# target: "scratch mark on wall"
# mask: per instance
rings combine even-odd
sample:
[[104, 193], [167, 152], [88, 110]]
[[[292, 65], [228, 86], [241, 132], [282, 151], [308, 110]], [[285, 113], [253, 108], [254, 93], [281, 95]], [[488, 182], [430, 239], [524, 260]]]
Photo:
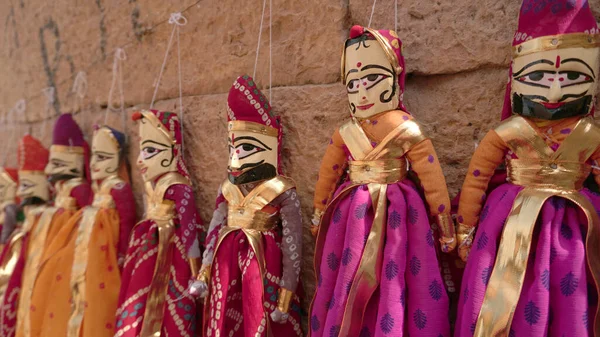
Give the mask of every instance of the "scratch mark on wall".
[[[19, 49], [19, 39], [15, 16], [14, 8], [11, 6], [9, 14], [6, 18], [5, 23], [5, 29], [4, 46], [8, 51], [9, 57], [13, 57], [12, 56], [14, 49]], [[12, 29], [12, 44], [9, 43], [10, 38], [9, 35]], [[10, 25], [12, 27], [9, 27], [9, 23]]]
[[107, 32], [105, 22], [105, 15], [104, 8], [101, 2], [101, 0], [95, 0], [96, 4], [101, 13], [100, 18], [99, 28], [100, 30], [100, 49], [102, 57], [102, 59], [106, 59]]
[[[60, 62], [61, 57], [60, 54], [61, 44], [62, 44], [58, 27], [55, 21], [51, 18], [49, 18], [46, 23], [39, 30], [40, 48], [44, 69], [47, 79], [47, 87], [55, 87], [54, 96], [54, 108], [57, 113], [61, 112], [57, 85], [56, 84], [56, 75]], [[54, 40], [54, 51], [52, 60], [50, 59], [50, 55], [46, 40], [46, 33], [47, 31]]]
[[138, 41], [141, 41], [143, 36], [145, 32], [145, 30], [142, 26], [139, 21], [140, 11], [139, 7], [136, 3], [136, 5], [131, 14], [131, 19], [133, 31]]

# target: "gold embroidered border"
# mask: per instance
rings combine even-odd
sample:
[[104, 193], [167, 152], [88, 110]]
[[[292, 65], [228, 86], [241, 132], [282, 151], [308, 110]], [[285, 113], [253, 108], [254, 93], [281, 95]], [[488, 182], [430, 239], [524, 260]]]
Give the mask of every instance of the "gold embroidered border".
[[269, 136], [274, 137], [278, 137], [278, 131], [276, 128], [258, 123], [246, 121], [239, 121], [235, 120], [228, 123], [228, 131], [245, 131], [252, 132]]
[[560, 49], [580, 47], [585, 48], [594, 48], [600, 46], [600, 34], [573, 33], [571, 34], [566, 34], [545, 36], [529, 40], [513, 47], [513, 57], [516, 58], [525, 55], [537, 52]]

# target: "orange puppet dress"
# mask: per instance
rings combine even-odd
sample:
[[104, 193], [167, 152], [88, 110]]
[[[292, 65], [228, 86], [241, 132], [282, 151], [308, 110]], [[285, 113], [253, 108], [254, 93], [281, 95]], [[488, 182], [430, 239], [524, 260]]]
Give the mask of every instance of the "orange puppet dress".
[[35, 317], [39, 319], [32, 325], [31, 336], [81, 336], [108, 337], [113, 335], [115, 315], [121, 281], [118, 265], [118, 258], [123, 255], [119, 248], [121, 230], [129, 233], [135, 219], [135, 207], [130, 186], [117, 176], [104, 179], [98, 188], [95, 184], [95, 194], [93, 204], [78, 211], [63, 227], [44, 255], [34, 289], [32, 303], [40, 312]]

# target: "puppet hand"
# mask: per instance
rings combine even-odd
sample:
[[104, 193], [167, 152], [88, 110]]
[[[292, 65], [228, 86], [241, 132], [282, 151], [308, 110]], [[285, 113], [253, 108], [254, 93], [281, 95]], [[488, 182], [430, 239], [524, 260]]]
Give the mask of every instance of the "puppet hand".
[[195, 280], [191, 285], [189, 288], [189, 293], [193, 296], [197, 298], [205, 298], [208, 294], [208, 286], [205, 282], [197, 280]]
[[315, 209], [311, 220], [311, 225], [310, 230], [313, 237], [317, 236], [322, 215], [323, 215], [323, 211], [318, 209]]
[[461, 259], [465, 262], [467, 261], [471, 248], [476, 227], [470, 227], [458, 222], [457, 231], [456, 235], [458, 243], [458, 254]]
[[447, 253], [451, 252], [452, 251], [456, 248], [456, 239], [453, 237], [449, 238], [443, 237], [438, 240], [440, 240], [441, 248], [442, 252]]
[[284, 313], [277, 308], [270, 314], [270, 316], [273, 321], [273, 322], [282, 324], [286, 322], [288, 320], [289, 316], [289, 314], [288, 313]]

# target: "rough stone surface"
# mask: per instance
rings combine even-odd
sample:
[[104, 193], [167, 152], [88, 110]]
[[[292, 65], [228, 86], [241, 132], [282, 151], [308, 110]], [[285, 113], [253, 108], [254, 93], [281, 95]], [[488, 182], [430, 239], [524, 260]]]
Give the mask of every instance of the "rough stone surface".
[[[52, 125], [59, 111], [77, 111], [76, 117], [90, 137], [92, 123], [103, 123], [111, 79], [112, 54], [117, 47], [125, 47], [128, 57], [124, 64], [124, 84], [127, 109], [125, 124], [119, 112], [109, 112], [108, 124], [126, 131], [130, 139], [128, 155], [133, 167], [132, 177], [139, 214], [143, 211], [142, 182], [134, 166], [138, 153], [137, 127], [129, 120], [132, 110], [149, 106], [172, 27], [167, 22], [170, 12], [183, 11], [189, 22], [181, 28], [181, 49], [186, 158], [193, 179], [198, 209], [206, 225], [210, 221], [218, 186], [226, 177], [226, 93], [236, 76], [253, 71], [262, 1], [208, 1], [180, 0], [176, 1], [98, 0], [91, 2], [76, 0], [41, 1], [37, 0], [15, 0], [0, 3], [2, 47], [0, 54], [0, 123], [0, 138], [9, 166], [16, 163], [16, 142], [26, 130], [50, 144]], [[460, 188], [469, 159], [478, 141], [499, 120], [507, 74], [511, 39], [516, 23], [518, 1], [408, 1], [399, 2], [398, 31], [404, 41], [409, 75], [405, 97], [408, 108], [422, 124], [426, 133], [432, 138], [444, 169], [452, 197]], [[284, 171], [297, 182], [304, 216], [305, 261], [302, 279], [307, 295], [303, 305], [306, 311], [314, 288], [312, 258], [314, 242], [308, 231], [314, 187], [321, 158], [332, 132], [348, 118], [345, 90], [338, 82], [341, 45], [352, 23], [367, 25], [372, 3], [365, 0], [289, 1], [273, 1], [273, 81], [272, 104], [283, 120], [285, 133], [283, 153]], [[177, 62], [172, 48], [155, 106], [159, 109], [178, 111]], [[265, 88], [268, 83], [268, 5], [256, 80]], [[373, 18], [373, 27], [393, 28], [394, 2], [379, 2]], [[87, 73], [87, 96], [81, 101], [71, 92], [74, 77], [80, 69]], [[17, 126], [7, 125], [6, 112], [21, 98], [28, 100], [26, 113], [17, 117]], [[41, 89], [53, 85], [58, 89], [55, 102], [48, 110]], [[592, 6], [600, 11], [600, 0], [592, 0]]]

